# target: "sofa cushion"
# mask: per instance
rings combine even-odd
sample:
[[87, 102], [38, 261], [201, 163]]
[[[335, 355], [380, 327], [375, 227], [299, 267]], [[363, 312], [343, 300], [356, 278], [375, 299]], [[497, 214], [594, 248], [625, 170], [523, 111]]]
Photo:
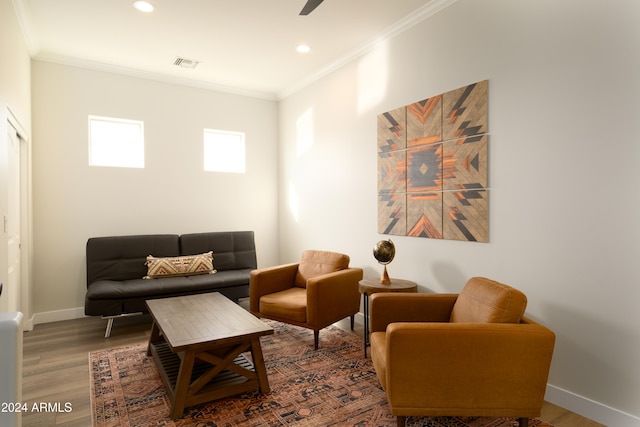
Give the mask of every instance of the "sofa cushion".
[[213, 288], [230, 287], [244, 285], [248, 287], [249, 277], [251, 270], [249, 269], [245, 269], [241, 270], [237, 270], [217, 271], [217, 273], [213, 275], [195, 275], [187, 277], [190, 283], [198, 287], [204, 287], [208, 286]]
[[210, 292], [241, 286], [248, 288], [247, 280], [250, 270], [222, 271], [212, 275], [205, 275], [164, 277], [152, 280], [137, 279], [131, 280], [100, 280], [89, 285], [86, 295], [86, 301], [135, 298], [142, 297], [155, 298], [168, 295]]
[[253, 231], [233, 231], [229, 232], [209, 232], [185, 234], [180, 236], [180, 255], [193, 255], [213, 251], [215, 258], [215, 267], [217, 271], [235, 270], [242, 269], [257, 269], [257, 264], [256, 251]]
[[116, 299], [123, 299], [139, 297], [151, 297], [161, 295], [171, 294], [179, 291], [186, 292], [191, 291], [190, 286], [190, 282], [187, 277], [168, 277], [155, 280], [134, 279], [132, 280], [101, 280], [91, 283], [87, 290], [86, 297], [89, 300]]
[[342, 270], [348, 268], [350, 259], [348, 255], [333, 252], [312, 250], [305, 250], [302, 255], [298, 268], [295, 280], [295, 285], [299, 287], [306, 287], [307, 280], [320, 275]]
[[151, 255], [147, 256], [145, 265], [149, 268], [145, 279], [152, 279], [161, 277], [180, 276], [186, 276], [204, 274], [212, 274], [217, 271], [213, 268], [213, 253], [211, 251], [196, 255], [187, 255], [175, 257], [155, 257]]
[[507, 285], [488, 279], [480, 277], [473, 277], [468, 281], [458, 297], [451, 313], [450, 322], [489, 323], [519, 323], [525, 311], [527, 302], [526, 296], [518, 290]]
[[142, 279], [147, 273], [145, 262], [146, 256], [150, 254], [161, 257], [181, 256], [180, 249], [179, 236], [172, 234], [164, 234], [162, 235], [140, 235], [97, 237], [88, 239], [86, 246], [87, 285], [100, 280], [121, 280]]

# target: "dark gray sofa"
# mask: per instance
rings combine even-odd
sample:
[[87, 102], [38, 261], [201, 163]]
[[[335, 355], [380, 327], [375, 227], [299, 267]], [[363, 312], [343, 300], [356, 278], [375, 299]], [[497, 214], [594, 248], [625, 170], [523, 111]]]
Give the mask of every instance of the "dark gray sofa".
[[[178, 235], [170, 234], [97, 237], [88, 239], [86, 247], [87, 289], [85, 300], [85, 315], [100, 316], [108, 320], [105, 338], [110, 336], [114, 318], [148, 312], [144, 300], [210, 292], [218, 292], [235, 301], [249, 296], [249, 273], [257, 267], [256, 255], [253, 231], [233, 231], [231, 232], [212, 232]], [[213, 250], [215, 274], [211, 274], [150, 279], [143, 279], [147, 274], [146, 258], [149, 254], [158, 257], [169, 257], [200, 254]]]

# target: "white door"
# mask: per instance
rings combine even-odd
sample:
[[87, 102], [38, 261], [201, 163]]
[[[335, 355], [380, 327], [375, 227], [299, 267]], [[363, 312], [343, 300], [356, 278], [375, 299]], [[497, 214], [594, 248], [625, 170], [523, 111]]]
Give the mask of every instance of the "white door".
[[8, 209], [7, 214], [4, 218], [4, 230], [7, 236], [8, 246], [8, 282], [6, 286], [8, 309], [9, 312], [16, 311], [21, 311], [21, 296], [22, 292], [21, 281], [21, 225], [20, 221], [21, 215], [21, 174], [20, 167], [21, 163], [20, 154], [20, 140], [15, 129], [10, 125], [8, 129], [8, 186], [7, 190], [8, 194]]

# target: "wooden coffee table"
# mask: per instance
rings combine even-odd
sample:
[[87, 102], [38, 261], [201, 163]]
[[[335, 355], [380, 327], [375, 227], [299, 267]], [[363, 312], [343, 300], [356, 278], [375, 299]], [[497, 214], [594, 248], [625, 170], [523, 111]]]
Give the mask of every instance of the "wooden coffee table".
[[[182, 416], [184, 408], [257, 388], [264, 394], [269, 393], [270, 389], [259, 337], [275, 333], [272, 328], [218, 292], [212, 293], [152, 300], [146, 302], [153, 320], [148, 352], [155, 360], [171, 401], [170, 418], [175, 419]], [[241, 353], [250, 351], [252, 362]]]

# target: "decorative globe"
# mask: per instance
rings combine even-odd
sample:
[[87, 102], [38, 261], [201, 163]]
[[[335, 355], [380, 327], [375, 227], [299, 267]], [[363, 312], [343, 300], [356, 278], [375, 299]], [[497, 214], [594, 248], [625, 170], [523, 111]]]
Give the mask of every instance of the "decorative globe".
[[395, 253], [395, 246], [391, 240], [381, 240], [375, 244], [373, 250], [373, 254], [376, 260], [381, 264], [385, 265], [390, 263], [394, 259]]

